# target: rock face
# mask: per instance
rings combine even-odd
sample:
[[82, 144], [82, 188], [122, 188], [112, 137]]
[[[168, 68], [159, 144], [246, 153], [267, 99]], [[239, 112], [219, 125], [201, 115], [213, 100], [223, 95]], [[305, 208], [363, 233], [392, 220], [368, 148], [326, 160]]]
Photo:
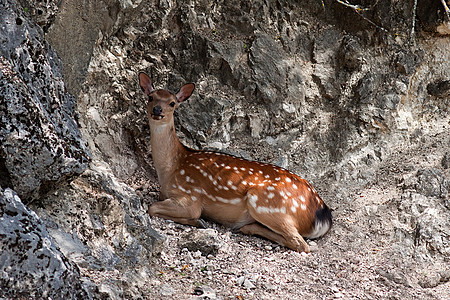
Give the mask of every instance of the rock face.
[[37, 198], [65, 179], [78, 175], [86, 168], [90, 158], [90, 154], [77, 126], [75, 108], [76, 100], [65, 91], [60, 62], [44, 38], [42, 30], [31, 23], [24, 14], [22, 8], [13, 1], [2, 1], [0, 34], [1, 47], [0, 52], [0, 160], [1, 185], [13, 188], [23, 199]]
[[[145, 276], [149, 273], [148, 262], [152, 256], [160, 251], [162, 237], [152, 229], [148, 215], [135, 192], [117, 181], [107, 166], [96, 164], [88, 167], [91, 157], [90, 151], [81, 136], [77, 122], [78, 116], [75, 111], [76, 99], [65, 91], [60, 62], [55, 53], [45, 39], [41, 28], [32, 23], [25, 14], [26, 10], [14, 1], [1, 1], [0, 6], [0, 112], [0, 183], [1, 187], [0, 224], [0, 241], [2, 251], [0, 255], [0, 297], [12, 298], [83, 299], [109, 297], [126, 297], [131, 290], [136, 295], [140, 286], [130, 287], [126, 293], [115, 288], [118, 282], [110, 279], [109, 285], [82, 277], [80, 273], [109, 269], [124, 270], [123, 276], [130, 276], [129, 270], [133, 270], [132, 276]], [[32, 203], [33, 210], [24, 206], [19, 197]], [[48, 19], [37, 20], [46, 24]], [[144, 266], [138, 270], [137, 265]]]
[[0, 298], [19, 298], [24, 297], [28, 298], [77, 299], [92, 299], [93, 295], [81, 279], [80, 273], [76, 265], [68, 260], [58, 249], [41, 220], [34, 212], [25, 207], [16, 193], [10, 189], [0, 189], [0, 246], [2, 250], [0, 254]]
[[[67, 186], [61, 188], [42, 199], [39, 207], [31, 206], [42, 219], [52, 237], [64, 256], [77, 265], [83, 274], [89, 274], [93, 285], [98, 288], [99, 292], [106, 297], [115, 298], [129, 298], [133, 295], [140, 295], [146, 280], [153, 272], [149, 265], [155, 255], [161, 252], [163, 237], [150, 226], [150, 218], [136, 193], [130, 188], [117, 180], [106, 165], [97, 162]], [[127, 281], [127, 290], [116, 288]], [[105, 277], [105, 271], [114, 275]]]
[[[445, 267], [449, 260], [449, 116], [450, 40], [435, 30], [445, 20], [441, 2], [418, 1], [413, 26], [413, 4], [403, 1], [381, 0], [367, 10], [354, 10], [333, 0], [315, 1], [193, 1], [87, 0], [82, 7], [77, 1], [18, 1], [0, 1], [0, 77], [0, 187], [14, 189], [23, 200], [36, 199], [29, 205], [39, 216], [41, 226], [48, 228], [35, 234], [51, 238], [55, 253], [60, 252], [61, 261], [80, 270], [72, 273], [75, 282], [86, 276], [73, 292], [107, 298], [187, 298], [195, 283], [181, 277], [188, 273], [198, 282], [209, 285], [218, 298], [285, 298], [301, 295], [305, 298], [447, 298], [450, 275]], [[202, 231], [151, 219], [145, 214], [149, 202], [156, 201], [159, 188], [152, 164], [145, 100], [138, 88], [137, 71], [150, 73], [156, 87], [176, 90], [186, 82], [196, 82], [195, 94], [177, 110], [176, 129], [183, 143], [194, 148], [218, 150], [251, 159], [274, 163], [296, 172], [313, 184], [333, 210], [334, 227], [326, 237], [316, 242], [318, 252], [308, 257], [227, 232], [224, 228]], [[59, 62], [43, 35], [62, 57], [65, 82], [78, 101], [65, 92]], [[151, 225], [167, 234], [166, 247]], [[245, 272], [231, 270], [239, 264]]]

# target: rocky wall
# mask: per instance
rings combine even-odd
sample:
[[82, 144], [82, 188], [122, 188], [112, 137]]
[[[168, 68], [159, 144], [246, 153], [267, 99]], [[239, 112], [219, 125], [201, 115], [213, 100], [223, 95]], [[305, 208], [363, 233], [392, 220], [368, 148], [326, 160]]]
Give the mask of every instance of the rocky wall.
[[61, 72], [61, 63], [52, 49], [44, 38], [42, 30], [29, 21], [21, 6], [12, 1], [2, 1], [0, 15], [2, 22], [0, 29], [1, 48], [0, 53], [0, 156], [1, 180], [2, 186], [13, 188], [23, 199], [38, 198], [53, 188], [60, 182], [77, 175], [86, 169], [90, 159], [90, 152], [81, 136], [76, 120], [77, 116], [75, 109], [76, 101], [74, 97], [66, 92]]

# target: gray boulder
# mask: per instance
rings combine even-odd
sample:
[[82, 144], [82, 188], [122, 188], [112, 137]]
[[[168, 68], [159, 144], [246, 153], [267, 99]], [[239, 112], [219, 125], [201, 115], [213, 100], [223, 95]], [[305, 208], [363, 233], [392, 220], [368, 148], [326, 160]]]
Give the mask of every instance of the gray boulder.
[[14, 1], [2, 1], [0, 5], [0, 71], [0, 162], [1, 186], [11, 187], [24, 199], [35, 198], [53, 188], [56, 184], [79, 174], [85, 170], [90, 159], [90, 153], [82, 139], [76, 122], [77, 116], [74, 109], [76, 104], [75, 98], [66, 92], [61, 72], [60, 62], [51, 48], [44, 39], [42, 29], [29, 21], [24, 14], [23, 9]]
[[77, 266], [72, 263], [59, 251], [39, 217], [24, 205], [17, 194], [12, 189], [0, 189], [0, 246], [1, 250], [0, 255], [0, 298], [24, 298], [83, 299], [93, 299], [92, 294], [83, 283]]

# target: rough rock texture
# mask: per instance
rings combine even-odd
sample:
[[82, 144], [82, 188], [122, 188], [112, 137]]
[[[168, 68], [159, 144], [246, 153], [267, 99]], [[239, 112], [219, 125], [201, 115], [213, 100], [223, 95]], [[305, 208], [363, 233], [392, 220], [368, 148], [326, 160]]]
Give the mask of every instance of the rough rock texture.
[[[117, 181], [103, 164], [94, 164], [87, 169], [91, 154], [82, 138], [76, 122], [78, 116], [75, 112], [76, 99], [65, 91], [60, 62], [55, 53], [44, 39], [42, 29], [26, 18], [26, 10], [13, 1], [1, 1], [0, 6], [0, 40], [2, 45], [0, 56], [0, 188], [13, 188], [42, 218], [23, 205], [11, 189], [6, 189], [6, 199], [2, 196], [0, 228], [2, 228], [2, 257], [0, 265], [2, 272], [1, 297], [50, 298], [54, 299], [120, 297], [137, 294], [143, 280], [137, 280], [136, 276], [146, 276], [152, 272], [147, 266], [153, 254], [160, 252], [162, 237], [149, 226], [149, 217], [135, 192]], [[105, 272], [114, 270], [116, 279], [111, 275], [107, 284], [95, 280], [95, 272]], [[125, 291], [116, 288], [122, 277], [128, 279], [135, 278], [136, 287], [130, 286]], [[19, 205], [22, 212], [10, 210]], [[80, 282], [80, 271], [85, 278]]]
[[[181, 298], [198, 297], [259, 299], [287, 298], [446, 299], [450, 296], [449, 251], [449, 117], [450, 39], [435, 29], [445, 21], [441, 1], [418, 1], [414, 19], [413, 1], [357, 1], [368, 10], [354, 10], [333, 0], [315, 1], [149, 1], [84, 1], [84, 6], [76, 5], [75, 1], [50, 1], [23, 12], [44, 28], [46, 35], [63, 59], [65, 78], [77, 97], [80, 129], [92, 152], [93, 163], [83, 175], [32, 204], [66, 257], [77, 264], [82, 275], [89, 277], [105, 298]], [[175, 90], [188, 81], [197, 83], [194, 95], [181, 106], [176, 117], [177, 130], [184, 143], [195, 148], [219, 150], [252, 159], [275, 163], [296, 172], [310, 181], [333, 209], [334, 227], [323, 239], [308, 242], [316, 251], [309, 256], [296, 253], [259, 238], [243, 236], [211, 223], [211, 236], [201, 230], [145, 216], [147, 205], [158, 198], [158, 184], [151, 160], [144, 98], [137, 85], [136, 75], [141, 69], [150, 73], [157, 87]], [[166, 235], [164, 248], [149, 224]], [[217, 245], [208, 249], [203, 241]], [[39, 7], [48, 8], [39, 15]]]
[[[47, 227], [50, 234], [66, 257], [77, 264], [82, 275], [90, 278], [104, 296], [115, 299], [130, 298], [140, 294], [147, 277], [153, 276], [153, 269], [148, 266], [154, 255], [161, 252], [163, 237], [151, 227], [149, 216], [142, 206], [140, 199], [132, 189], [117, 180], [105, 164], [91, 164], [90, 168], [68, 185], [46, 196], [38, 206], [32, 205], [36, 212], [42, 219]], [[105, 281], [104, 274], [108, 274]]]
[[10, 189], [0, 189], [0, 246], [2, 250], [0, 254], [0, 298], [25, 298], [82, 299], [92, 299], [93, 295], [88, 289], [88, 279], [82, 280], [77, 266], [66, 258], [60, 251], [49, 234], [41, 219], [24, 205], [16, 193]]
[[76, 100], [65, 91], [60, 62], [53, 51], [44, 39], [42, 30], [27, 19], [20, 6], [11, 1], [1, 1], [0, 6], [0, 41], [1, 45], [0, 52], [0, 161], [1, 186], [11, 186], [23, 199], [37, 198], [62, 181], [79, 174], [85, 169], [90, 158], [90, 153], [81, 137], [76, 121], [75, 105]]
[[192, 232], [187, 232], [182, 235], [179, 246], [181, 249], [185, 248], [192, 252], [196, 252], [198, 251], [204, 256], [213, 255], [217, 255], [218, 251], [223, 246], [217, 238], [218, 234], [216, 230], [212, 229], [199, 229], [198, 231]]

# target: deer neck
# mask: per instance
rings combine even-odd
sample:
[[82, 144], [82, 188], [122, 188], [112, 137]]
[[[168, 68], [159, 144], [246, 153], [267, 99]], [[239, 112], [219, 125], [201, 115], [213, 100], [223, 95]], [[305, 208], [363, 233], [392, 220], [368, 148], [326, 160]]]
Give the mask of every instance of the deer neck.
[[179, 141], [175, 131], [173, 122], [166, 124], [150, 125], [151, 137], [152, 158], [157, 172], [158, 178], [163, 190], [166, 188], [173, 173], [176, 169], [179, 163], [180, 158], [184, 149], [183, 145]]

